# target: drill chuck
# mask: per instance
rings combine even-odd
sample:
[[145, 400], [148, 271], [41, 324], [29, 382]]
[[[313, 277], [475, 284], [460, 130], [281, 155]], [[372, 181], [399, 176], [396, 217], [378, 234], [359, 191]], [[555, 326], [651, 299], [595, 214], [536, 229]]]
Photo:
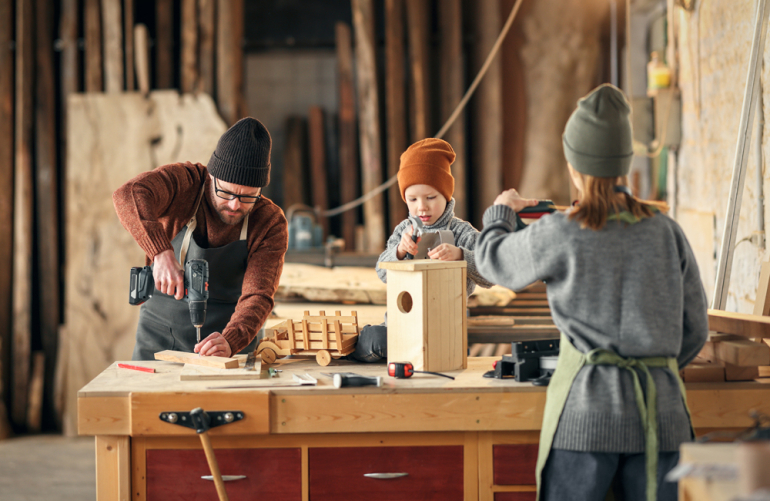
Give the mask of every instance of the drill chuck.
[[189, 309], [191, 321], [193, 326], [197, 328], [202, 327], [205, 322], [206, 316], [206, 301], [192, 301], [192, 299], [189, 303]]

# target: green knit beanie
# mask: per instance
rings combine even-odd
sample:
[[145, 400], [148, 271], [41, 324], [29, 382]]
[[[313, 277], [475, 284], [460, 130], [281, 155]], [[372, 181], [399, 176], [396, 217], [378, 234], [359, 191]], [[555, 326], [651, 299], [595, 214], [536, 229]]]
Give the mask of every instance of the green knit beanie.
[[584, 174], [596, 177], [615, 177], [628, 175], [633, 155], [633, 134], [629, 117], [630, 107], [622, 91], [610, 84], [603, 84], [578, 101], [578, 106], [568, 120], [563, 136], [564, 153], [567, 160], [576, 170]]

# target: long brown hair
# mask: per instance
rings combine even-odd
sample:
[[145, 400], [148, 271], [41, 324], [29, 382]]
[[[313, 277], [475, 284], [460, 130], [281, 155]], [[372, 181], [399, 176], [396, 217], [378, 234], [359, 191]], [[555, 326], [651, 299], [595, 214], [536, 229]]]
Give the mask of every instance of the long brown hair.
[[[615, 186], [625, 183], [625, 177], [612, 177], [608, 178], [596, 177], [579, 173], [583, 182], [583, 189], [579, 203], [569, 215], [570, 219], [580, 222], [581, 227], [600, 231], [606, 224], [609, 216], [626, 210], [638, 219], [653, 216], [652, 205], [658, 206], [660, 204], [651, 204], [643, 201], [626, 193], [615, 191]], [[667, 210], [665, 205], [659, 209]]]

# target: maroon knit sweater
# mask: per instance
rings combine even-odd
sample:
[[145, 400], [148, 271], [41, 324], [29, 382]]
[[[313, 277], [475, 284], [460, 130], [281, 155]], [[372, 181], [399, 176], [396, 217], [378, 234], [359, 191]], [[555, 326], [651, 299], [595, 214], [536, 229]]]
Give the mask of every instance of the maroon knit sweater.
[[[193, 233], [196, 243], [203, 248], [215, 248], [237, 241], [240, 237], [242, 224], [228, 225], [222, 222], [214, 207], [210, 179], [206, 166], [187, 162], [162, 166], [139, 175], [116, 190], [113, 195], [113, 201], [119, 220], [146, 253], [148, 264], [158, 253], [172, 248], [171, 241], [191, 219], [201, 187], [201, 182], [205, 182], [205, 193], [197, 213], [197, 226]], [[287, 223], [282, 210], [263, 196], [249, 215], [247, 243], [248, 247], [248, 260], [240, 298], [230, 321], [222, 332], [234, 353], [241, 351], [255, 337], [257, 330], [265, 321], [272, 310], [288, 244]]]

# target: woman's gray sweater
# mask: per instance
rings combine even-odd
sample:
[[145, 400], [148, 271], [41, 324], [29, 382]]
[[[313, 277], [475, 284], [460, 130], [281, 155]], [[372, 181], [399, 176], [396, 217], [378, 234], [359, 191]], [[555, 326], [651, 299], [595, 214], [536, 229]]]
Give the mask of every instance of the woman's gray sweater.
[[[469, 223], [454, 216], [455, 199], [451, 199], [442, 215], [433, 225], [425, 226], [425, 232], [435, 232], [449, 228], [453, 233], [455, 241], [454, 245], [462, 249], [464, 258], [467, 264], [467, 271], [466, 290], [468, 297], [475, 289], [476, 285], [486, 288], [495, 285], [487, 280], [477, 271], [474, 254], [474, 250], [479, 232]], [[388, 240], [385, 251], [378, 258], [376, 269], [378, 276], [383, 282], [387, 283], [387, 270], [379, 268], [379, 262], [398, 261], [397, 249], [403, 234], [413, 224], [407, 219], [397, 225], [392, 235]]]
[[[541, 279], [547, 283], [547, 295], [554, 322], [578, 350], [585, 353], [595, 348], [607, 349], [623, 357], [675, 357], [681, 369], [694, 358], [705, 343], [708, 334], [707, 303], [695, 258], [682, 230], [675, 221], [660, 213], [630, 225], [611, 220], [601, 231], [583, 229], [564, 214], [554, 212], [517, 233], [514, 211], [503, 204], [488, 208], [483, 219], [484, 227], [476, 246], [476, 266], [486, 278], [515, 290]], [[579, 372], [570, 391], [553, 443], [553, 448], [577, 451], [635, 453], [643, 452], [645, 442], [631, 375], [627, 370], [607, 365], [586, 365]], [[691, 440], [690, 427], [676, 376], [668, 368], [651, 368], [657, 394], [660, 451], [677, 451], [680, 443]]]

